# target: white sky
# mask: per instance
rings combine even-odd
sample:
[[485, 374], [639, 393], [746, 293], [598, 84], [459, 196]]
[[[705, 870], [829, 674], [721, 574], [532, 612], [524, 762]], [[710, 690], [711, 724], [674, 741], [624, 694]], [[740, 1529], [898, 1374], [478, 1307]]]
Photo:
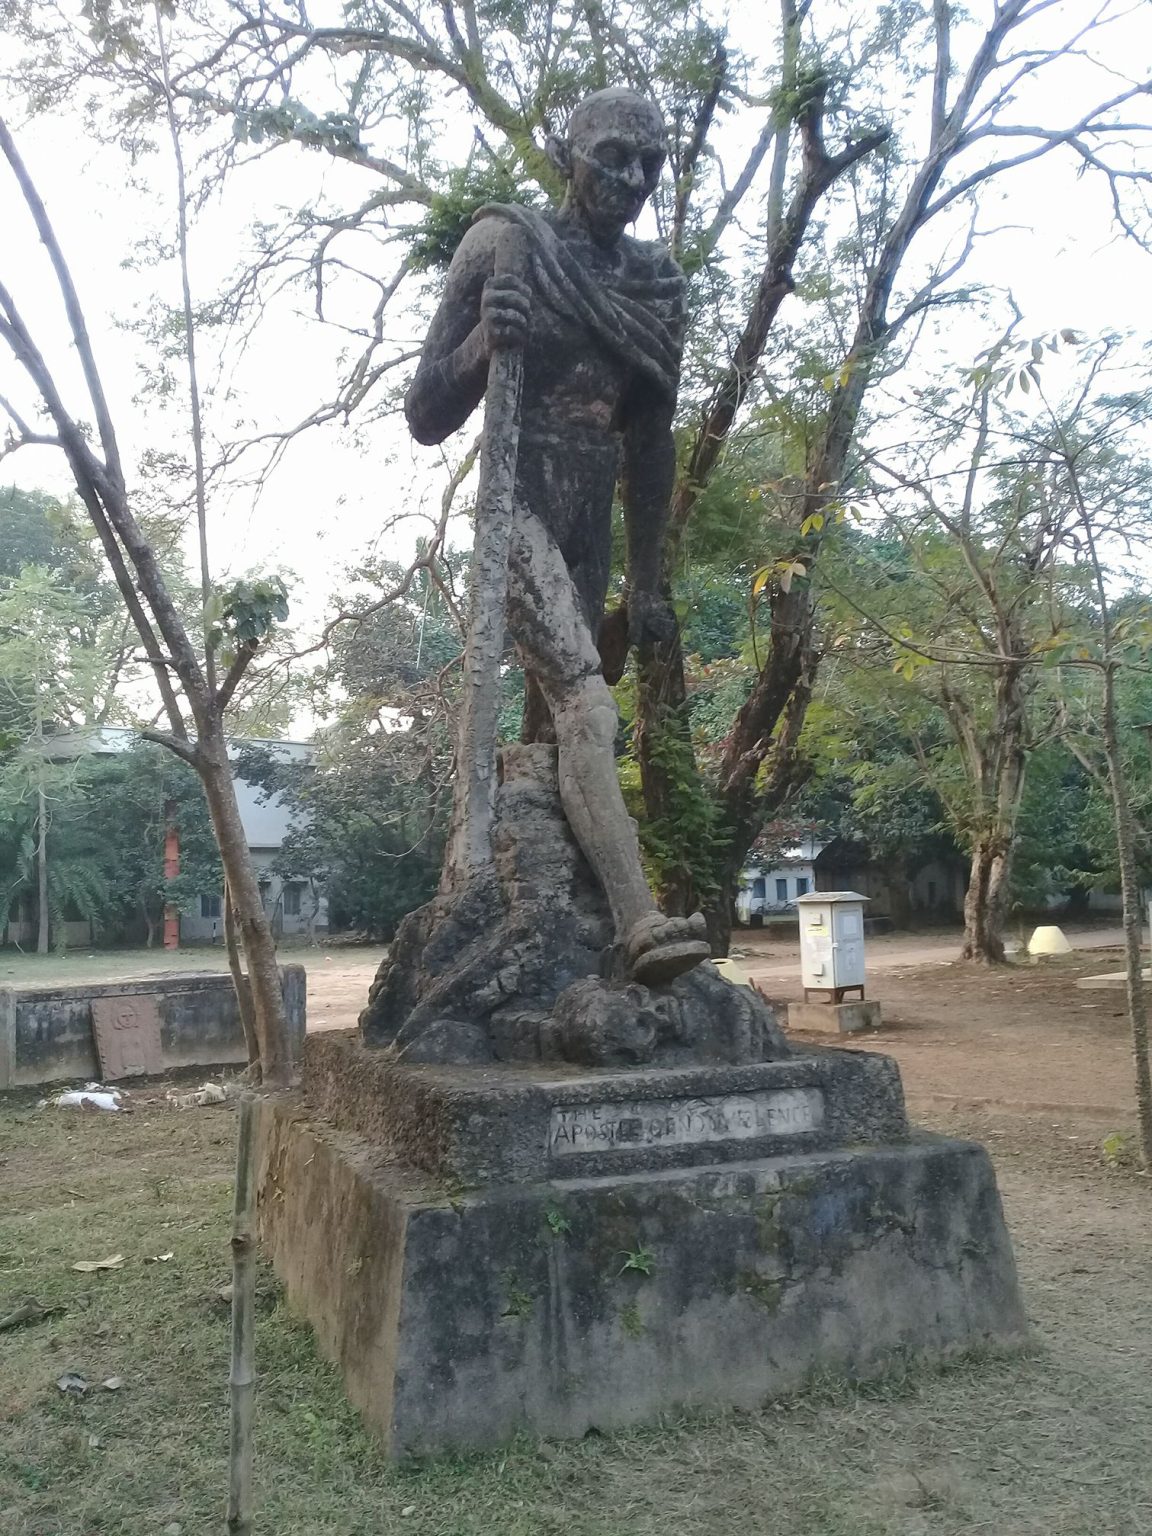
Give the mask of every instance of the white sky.
[[[84, 141], [78, 122], [62, 112], [23, 126], [21, 112], [6, 110], [74, 269], [129, 464], [146, 448], [173, 448], [174, 420], [153, 406], [141, 412], [132, 402], [148, 352], [124, 325], [159, 292], [172, 305], [180, 298], [174, 262], [140, 272], [124, 268], [138, 237], [173, 233], [171, 164], [165, 144], [132, 183], [119, 153]], [[381, 527], [398, 509], [437, 495], [442, 472], [435, 454], [410, 444], [400, 418], [359, 435], [355, 429], [325, 428], [299, 439], [258, 498], [241, 487], [213, 500], [210, 539], [216, 577], [270, 564], [296, 572], [292, 621], [305, 631], [318, 623], [341, 566], [379, 541]], [[1010, 289], [1024, 311], [1023, 335], [1072, 326], [1091, 336], [1110, 328], [1147, 331], [1152, 275], [1150, 258], [1115, 236], [1103, 186], [1075, 175], [1068, 160], [1054, 156], [1016, 174], [989, 194], [982, 224], [1014, 226], [977, 245], [965, 279]], [[231, 377], [235, 401], [213, 407], [209, 424], [225, 438], [241, 420], [286, 427], [336, 391], [345, 339], [304, 312], [308, 299], [301, 295], [272, 312]], [[233, 179], [223, 200], [209, 207], [192, 232], [194, 294], [207, 299], [247, 247], [249, 220], [283, 205], [304, 207], [324, 196], [351, 206], [372, 188], [369, 174], [314, 152], [284, 147]], [[0, 177], [0, 269], [58, 367], [67, 367], [68, 352], [40, 257], [7, 176]], [[3, 461], [0, 481], [67, 493], [72, 489], [62, 459], [50, 449], [27, 449]], [[944, 327], [940, 351], [920, 365], [932, 370], [965, 366], [991, 338], [979, 326], [959, 315]], [[1152, 24], [1147, 6], [1117, 38], [1117, 58], [1127, 73], [1146, 69], [1152, 52]], [[1030, 108], [1038, 120], [1061, 118], [1081, 79], [1075, 60], [1068, 61]], [[731, 9], [734, 33], [763, 24], [762, 0], [747, 0]], [[421, 316], [398, 308], [389, 329], [402, 342], [420, 341]], [[28, 406], [30, 399], [7, 356], [0, 358], [0, 391]], [[412, 526], [379, 552], [405, 557], [412, 539]], [[202, 340], [208, 382], [220, 383], [210, 336]], [[1082, 0], [1069, 0], [1064, 11], [1089, 13]]]

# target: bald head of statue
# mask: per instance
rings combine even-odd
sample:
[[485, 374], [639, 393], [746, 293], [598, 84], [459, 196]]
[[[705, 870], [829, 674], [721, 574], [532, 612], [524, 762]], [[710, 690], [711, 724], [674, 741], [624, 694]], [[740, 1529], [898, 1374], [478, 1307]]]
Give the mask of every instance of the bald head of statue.
[[550, 137], [547, 146], [548, 156], [569, 184], [564, 208], [580, 218], [596, 242], [606, 246], [617, 244], [628, 224], [634, 221], [656, 186], [667, 155], [666, 128], [658, 108], [646, 98], [628, 88], [609, 88], [590, 95], [572, 111], [565, 138]]

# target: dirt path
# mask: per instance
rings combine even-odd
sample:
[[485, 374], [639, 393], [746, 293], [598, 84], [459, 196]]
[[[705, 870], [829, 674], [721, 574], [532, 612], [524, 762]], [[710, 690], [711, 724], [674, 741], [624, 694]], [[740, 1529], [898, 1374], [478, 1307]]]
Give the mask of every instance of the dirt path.
[[[958, 959], [961, 943], [961, 931], [952, 929], [921, 934], [893, 933], [867, 939], [867, 966], [870, 974], [906, 967], [950, 964]], [[732, 955], [754, 963], [757, 974], [790, 979], [799, 972], [799, 944], [797, 940], [783, 939], [754, 930], [740, 930], [733, 938]], [[1063, 931], [1076, 951], [1118, 948], [1124, 943], [1120, 927], [1097, 927], [1065, 926]]]

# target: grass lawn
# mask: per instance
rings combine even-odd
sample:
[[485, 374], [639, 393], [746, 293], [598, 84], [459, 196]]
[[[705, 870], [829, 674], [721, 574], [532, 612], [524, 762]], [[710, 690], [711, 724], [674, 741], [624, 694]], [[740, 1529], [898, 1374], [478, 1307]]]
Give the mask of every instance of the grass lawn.
[[228, 963], [225, 947], [205, 946], [172, 951], [162, 949], [89, 950], [82, 948], [52, 952], [44, 956], [7, 949], [0, 951], [0, 986], [39, 987], [109, 981], [176, 972], [227, 971]]
[[[1137, 1536], [1152, 1530], [1152, 1295], [1148, 1283], [1151, 1219], [1146, 1181], [1101, 1169], [1092, 1150], [1051, 1129], [1001, 1120], [968, 1125], [990, 1139], [999, 1165], [1038, 1341], [1030, 1355], [911, 1372], [859, 1390], [837, 1385], [752, 1413], [669, 1421], [659, 1428], [565, 1444], [522, 1441], [501, 1454], [389, 1467], [343, 1401], [337, 1376], [317, 1358], [309, 1332], [286, 1317], [268, 1274], [260, 1281], [257, 1532], [273, 1536], [779, 1536]], [[155, 1087], [135, 1094], [132, 1116], [41, 1110], [28, 1098], [0, 1103], [0, 1316], [30, 1295], [63, 1311], [49, 1319], [0, 1334], [0, 1532], [5, 1536], [155, 1536], [178, 1525], [182, 1536], [221, 1531], [226, 1478], [229, 1309], [217, 1293], [229, 1278], [227, 1252], [235, 1112], [230, 1106], [175, 1113]], [[73, 1370], [93, 1383], [84, 1397], [66, 1398], [55, 1381]], [[70, 1265], [120, 1253], [123, 1268], [85, 1275]], [[123, 1378], [119, 1391], [98, 1388], [107, 1377]]]

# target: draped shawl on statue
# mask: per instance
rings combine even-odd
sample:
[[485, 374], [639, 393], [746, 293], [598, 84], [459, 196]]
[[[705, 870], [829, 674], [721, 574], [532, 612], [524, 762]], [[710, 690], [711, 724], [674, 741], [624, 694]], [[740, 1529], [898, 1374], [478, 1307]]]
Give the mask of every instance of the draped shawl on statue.
[[664, 397], [676, 397], [683, 337], [683, 276], [668, 258], [653, 261], [653, 270], [641, 278], [590, 272], [573, 249], [558, 237], [552, 225], [537, 211], [518, 205], [490, 204], [479, 209], [474, 218], [500, 217], [518, 226], [527, 236], [533, 275], [542, 298], [557, 312], [581, 321], [600, 344], [650, 381]]

